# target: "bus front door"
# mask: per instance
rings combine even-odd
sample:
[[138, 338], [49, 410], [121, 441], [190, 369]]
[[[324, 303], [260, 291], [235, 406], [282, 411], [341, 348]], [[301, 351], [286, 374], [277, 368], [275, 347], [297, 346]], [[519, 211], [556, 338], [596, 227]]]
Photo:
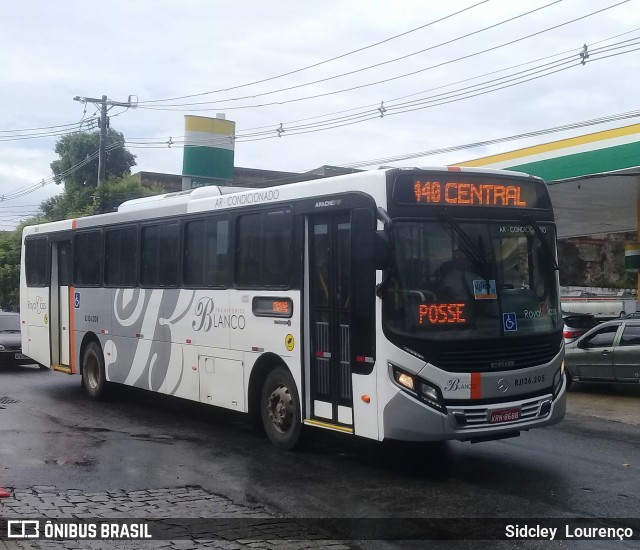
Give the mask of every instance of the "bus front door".
[[307, 423], [329, 424], [343, 431], [352, 432], [353, 424], [353, 414], [352, 381], [350, 361], [351, 301], [352, 288], [351, 271], [351, 212], [337, 212], [329, 214], [315, 215], [308, 218], [308, 247], [306, 285], [308, 292], [307, 306], [309, 323], [307, 329], [308, 342], [307, 367]]
[[71, 275], [70, 264], [71, 256], [70, 252], [71, 246], [70, 241], [58, 241], [52, 243], [51, 251], [52, 255], [51, 262], [51, 278], [50, 291], [51, 295], [50, 320], [50, 332], [51, 362], [53, 369], [71, 373], [70, 366], [70, 309], [73, 305], [70, 300], [69, 291]]

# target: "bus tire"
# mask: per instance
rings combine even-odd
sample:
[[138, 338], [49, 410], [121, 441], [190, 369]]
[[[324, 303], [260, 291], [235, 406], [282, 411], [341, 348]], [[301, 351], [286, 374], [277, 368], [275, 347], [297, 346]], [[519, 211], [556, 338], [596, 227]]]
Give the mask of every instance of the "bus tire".
[[89, 342], [86, 347], [84, 352], [82, 366], [82, 385], [87, 394], [92, 398], [96, 400], [103, 400], [106, 396], [108, 384], [106, 378], [104, 360], [101, 348], [97, 342]]
[[278, 366], [269, 373], [264, 382], [260, 396], [260, 408], [263, 426], [269, 439], [276, 447], [287, 450], [298, 449], [302, 442], [302, 427], [300, 403], [296, 386], [291, 374], [286, 367]]

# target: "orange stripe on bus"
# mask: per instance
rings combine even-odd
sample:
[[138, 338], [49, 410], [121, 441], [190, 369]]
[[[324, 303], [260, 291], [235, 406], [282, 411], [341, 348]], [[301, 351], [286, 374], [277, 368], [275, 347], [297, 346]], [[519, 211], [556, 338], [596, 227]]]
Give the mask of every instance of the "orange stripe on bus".
[[470, 399], [480, 399], [482, 394], [481, 381], [481, 373], [471, 373], [471, 380]]
[[72, 225], [72, 229], [74, 229], [74, 231], [77, 227], [77, 219], [72, 219], [71, 221]]
[[75, 296], [74, 287], [69, 286], [69, 323], [70, 327], [69, 336], [69, 356], [71, 372], [73, 375], [77, 372], [76, 368], [75, 351]]

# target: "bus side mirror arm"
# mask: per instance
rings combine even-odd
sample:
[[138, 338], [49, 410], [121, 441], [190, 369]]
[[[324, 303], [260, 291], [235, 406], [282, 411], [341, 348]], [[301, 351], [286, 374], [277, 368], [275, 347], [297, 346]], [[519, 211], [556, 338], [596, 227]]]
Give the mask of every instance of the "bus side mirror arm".
[[384, 223], [384, 226], [385, 230], [390, 230], [392, 225], [392, 220], [389, 216], [385, 209], [382, 207], [378, 207], [377, 210], [377, 218]]
[[381, 299], [388, 285], [394, 247], [393, 234], [391, 230], [392, 224], [392, 220], [384, 208], [378, 206], [377, 213], [377, 218], [384, 223], [384, 229], [376, 231], [375, 236], [375, 245], [374, 249], [375, 257], [375, 268], [384, 271], [383, 279], [376, 287], [376, 296]]

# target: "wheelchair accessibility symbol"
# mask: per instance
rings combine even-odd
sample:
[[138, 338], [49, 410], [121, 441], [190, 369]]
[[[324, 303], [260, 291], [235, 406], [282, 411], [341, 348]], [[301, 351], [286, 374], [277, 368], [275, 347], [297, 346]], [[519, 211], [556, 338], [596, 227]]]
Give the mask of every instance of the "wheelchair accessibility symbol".
[[503, 313], [503, 325], [505, 332], [517, 331], [517, 320], [515, 311], [508, 313]]

